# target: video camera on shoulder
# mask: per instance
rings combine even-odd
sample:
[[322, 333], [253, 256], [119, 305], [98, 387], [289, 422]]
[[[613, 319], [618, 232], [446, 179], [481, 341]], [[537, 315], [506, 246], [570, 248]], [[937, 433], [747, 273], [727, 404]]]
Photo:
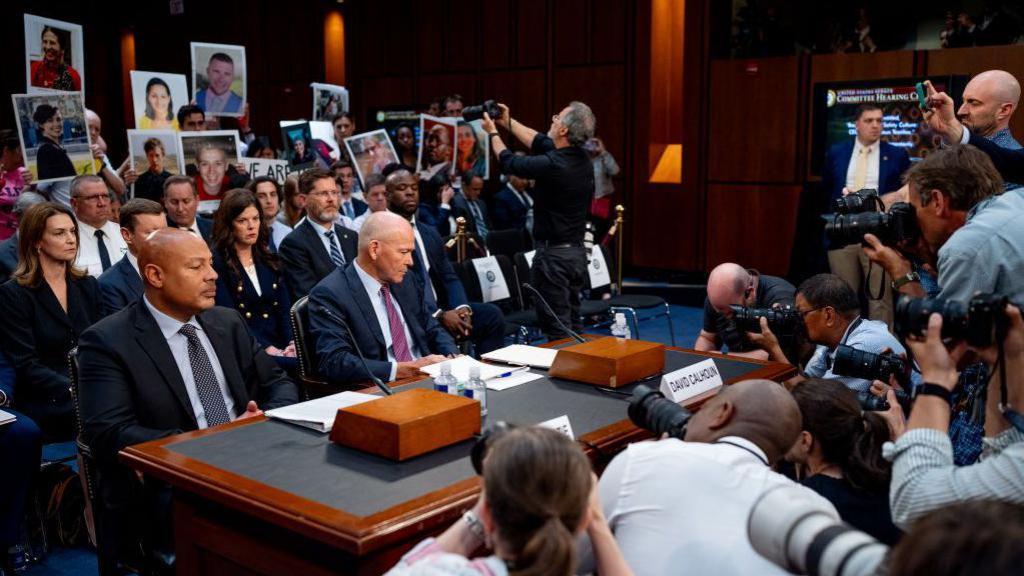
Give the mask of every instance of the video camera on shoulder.
[[905, 384], [909, 383], [912, 367], [910, 361], [892, 352], [878, 354], [856, 349], [847, 345], [840, 344], [836, 349], [832, 367], [832, 373], [837, 375], [868, 380], [880, 380], [888, 383], [890, 376], [895, 376], [900, 383]]
[[894, 331], [901, 339], [911, 335], [923, 337], [927, 330], [929, 318], [932, 313], [941, 314], [943, 321], [941, 335], [944, 340], [964, 340], [970, 345], [977, 348], [987, 347], [1004, 339], [1009, 327], [1009, 321], [1004, 312], [1009, 301], [1007, 297], [994, 294], [977, 294], [966, 303], [959, 301], [901, 296], [897, 303], [894, 321]]
[[876, 189], [862, 189], [855, 192], [850, 193], [846, 196], [835, 199], [833, 205], [833, 210], [835, 214], [854, 214], [866, 212], [880, 212], [884, 211], [884, 206]]
[[495, 100], [486, 100], [481, 105], [467, 106], [463, 108], [463, 119], [468, 122], [482, 119], [485, 112], [489, 115], [492, 120], [496, 121], [502, 118], [503, 114], [502, 110]]
[[868, 212], [837, 214], [832, 221], [826, 224], [825, 233], [834, 249], [863, 242], [864, 235], [869, 233], [875, 235], [885, 246], [894, 246], [904, 241], [915, 241], [920, 235], [914, 207], [908, 203], [900, 202], [892, 205], [888, 212]]
[[797, 334], [803, 327], [803, 318], [797, 310], [789, 306], [778, 308], [750, 308], [738, 305], [729, 305], [733, 313], [732, 320], [741, 332], [761, 333], [760, 318], [766, 318], [771, 331], [778, 336], [791, 336]]

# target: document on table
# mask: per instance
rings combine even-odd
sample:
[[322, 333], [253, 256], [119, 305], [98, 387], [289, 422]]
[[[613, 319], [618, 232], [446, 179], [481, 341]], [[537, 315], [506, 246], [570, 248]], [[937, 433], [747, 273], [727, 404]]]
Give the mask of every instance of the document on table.
[[544, 377], [543, 375], [533, 373], [527, 370], [521, 370], [515, 372], [508, 376], [502, 377], [497, 377], [484, 381], [488, 390], [500, 391], [515, 387]]
[[338, 409], [352, 406], [381, 398], [375, 395], [347, 391], [336, 394], [276, 409], [269, 410], [264, 413], [267, 417], [292, 423], [324, 433], [330, 432], [333, 426]]
[[533, 367], [543, 369], [550, 369], [558, 350], [556, 349], [515, 344], [482, 355], [481, 357], [486, 360], [501, 362], [508, 364]]
[[7, 412], [3, 410], [0, 410], [0, 426], [6, 425], [15, 422], [17, 418], [14, 414]]
[[480, 368], [480, 378], [486, 381], [503, 375], [512, 373], [514, 370], [506, 366], [482, 363], [469, 356], [462, 355], [452, 359], [422, 367], [420, 371], [434, 378], [440, 375], [441, 366], [446, 363], [450, 364], [452, 375], [459, 381], [466, 382], [469, 378], [469, 374], [470, 368], [475, 366]]

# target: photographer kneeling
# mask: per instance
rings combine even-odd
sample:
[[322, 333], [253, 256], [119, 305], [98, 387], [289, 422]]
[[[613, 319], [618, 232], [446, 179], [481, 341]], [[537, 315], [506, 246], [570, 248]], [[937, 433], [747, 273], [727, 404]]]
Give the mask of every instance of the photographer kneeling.
[[[845, 281], [833, 274], [818, 274], [804, 281], [797, 290], [794, 307], [803, 319], [807, 340], [818, 346], [803, 371], [803, 376], [798, 375], [787, 383], [793, 385], [807, 377], [813, 377], [838, 380], [862, 397], [868, 395], [872, 382], [866, 379], [840, 376], [833, 372], [836, 351], [840, 344], [879, 355], [887, 350], [897, 355], [905, 354], [905, 350], [898, 340], [890, 333], [885, 323], [861, 318], [857, 294]], [[761, 333], [748, 333], [748, 338], [768, 352], [771, 359], [779, 362], [794, 364], [786, 356], [766, 320], [761, 318]]]
[[885, 446], [885, 456], [893, 462], [890, 502], [894, 523], [904, 529], [916, 518], [928, 512], [954, 503], [982, 499], [994, 499], [1024, 503], [1024, 425], [1020, 414], [1010, 409], [1024, 407], [1024, 322], [1019, 308], [1010, 305], [1002, 312], [1009, 320], [1002, 346], [1002, 360], [998, 358], [998, 345], [975, 350], [990, 368], [1000, 360], [1003, 364], [989, 383], [985, 409], [985, 450], [979, 463], [962, 467], [954, 466], [953, 447], [948, 434], [950, 423], [950, 397], [958, 379], [957, 364], [968, 348], [964, 340], [957, 341], [950, 351], [943, 342], [943, 317], [937, 313], [929, 316], [925, 340], [907, 342], [920, 366], [925, 384], [921, 386], [908, 419], [906, 432], [893, 443]]

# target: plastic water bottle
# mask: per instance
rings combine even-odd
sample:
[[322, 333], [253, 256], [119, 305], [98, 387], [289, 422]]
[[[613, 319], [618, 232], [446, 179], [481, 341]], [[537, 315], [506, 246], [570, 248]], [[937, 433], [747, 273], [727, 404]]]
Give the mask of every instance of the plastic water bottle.
[[486, 398], [487, 392], [486, 383], [480, 378], [480, 368], [476, 366], [470, 367], [470, 378], [465, 384], [461, 395], [479, 401], [481, 410], [481, 417], [486, 417], [488, 412]]
[[611, 327], [611, 335], [619, 338], [630, 339], [631, 337], [631, 333], [628, 325], [626, 321], [624, 313], [618, 312], [615, 315], [615, 320]]
[[455, 393], [458, 384], [456, 378], [452, 375], [450, 363], [444, 362], [440, 368], [440, 375], [434, 379], [434, 390], [443, 393]]

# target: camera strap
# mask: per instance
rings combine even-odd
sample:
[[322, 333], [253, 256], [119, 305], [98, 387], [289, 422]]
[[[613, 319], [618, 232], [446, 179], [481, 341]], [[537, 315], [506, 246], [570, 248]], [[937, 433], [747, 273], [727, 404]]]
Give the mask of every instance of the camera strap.
[[884, 270], [883, 269], [879, 276], [879, 286], [876, 294], [872, 292], [870, 284], [872, 273], [876, 266], [874, 262], [869, 260], [868, 272], [867, 273], [864, 280], [864, 291], [869, 300], [876, 301], [880, 300], [884, 297], [886, 283]]
[[752, 450], [748, 447], [726, 440], [722, 440], [720, 439], [713, 443], [718, 444], [725, 444], [730, 445], [745, 451], [756, 457], [760, 461], [766, 465], [764, 466], [770, 466], [770, 465], [766, 458], [760, 454]]
[[1019, 412], [1010, 407], [1008, 403], [1008, 388], [1006, 378], [1006, 367], [1003, 338], [998, 338], [997, 344], [998, 356], [998, 367], [1000, 375], [1000, 399], [998, 407], [1004, 418], [1017, 430], [1024, 433], [1024, 416]]

